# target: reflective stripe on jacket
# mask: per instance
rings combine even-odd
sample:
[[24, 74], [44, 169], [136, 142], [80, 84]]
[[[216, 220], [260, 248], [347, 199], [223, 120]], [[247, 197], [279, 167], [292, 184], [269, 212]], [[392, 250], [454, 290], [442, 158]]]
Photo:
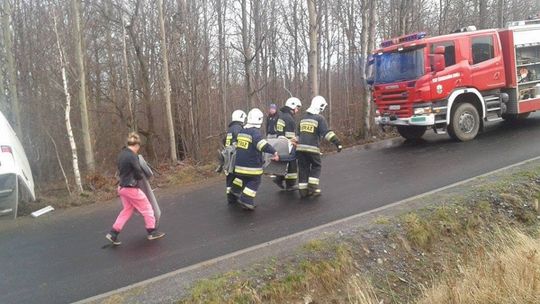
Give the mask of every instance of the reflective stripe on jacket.
[[324, 117], [320, 115], [316, 114], [306, 113], [302, 118], [299, 124], [299, 135], [298, 144], [296, 150], [301, 152], [316, 153], [320, 153], [320, 138], [324, 137], [328, 141], [334, 143], [338, 142], [338, 139], [335, 133], [329, 129], [326, 121]]
[[263, 172], [263, 163], [262, 152], [272, 154], [276, 153], [275, 149], [264, 139], [262, 137], [260, 130], [257, 128], [246, 128], [239, 133], [237, 139], [235, 173], [245, 175], [261, 175]]

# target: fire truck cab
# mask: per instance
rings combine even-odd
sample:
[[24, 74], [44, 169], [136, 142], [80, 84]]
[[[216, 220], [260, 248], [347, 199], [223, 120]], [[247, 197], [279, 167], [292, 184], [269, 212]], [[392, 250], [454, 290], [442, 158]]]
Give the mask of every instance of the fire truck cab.
[[477, 30], [473, 27], [464, 28], [453, 34], [429, 37], [424, 33], [417, 33], [388, 40], [381, 43], [381, 48], [373, 53], [370, 62], [373, 66], [372, 88], [374, 101], [376, 105], [376, 122], [383, 126], [388, 125], [395, 126], [402, 137], [409, 139], [419, 139], [429, 127], [439, 134], [447, 133], [453, 138], [460, 141], [472, 140], [483, 128], [486, 122], [502, 120], [513, 120], [525, 118], [532, 112], [540, 109], [540, 20], [529, 20], [510, 23], [507, 28], [499, 29]]

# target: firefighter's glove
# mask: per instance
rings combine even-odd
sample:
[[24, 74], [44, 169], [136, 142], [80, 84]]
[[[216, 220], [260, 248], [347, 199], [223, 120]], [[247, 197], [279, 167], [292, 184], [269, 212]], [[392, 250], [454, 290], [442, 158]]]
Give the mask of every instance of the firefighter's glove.
[[343, 147], [341, 143], [336, 143], [337, 153], [338, 151], [338, 153], [342, 151]]

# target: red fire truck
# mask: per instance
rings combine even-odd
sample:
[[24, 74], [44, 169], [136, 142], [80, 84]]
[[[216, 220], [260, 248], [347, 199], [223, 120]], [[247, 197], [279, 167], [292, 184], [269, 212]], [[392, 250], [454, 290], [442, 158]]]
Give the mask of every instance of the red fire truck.
[[395, 126], [402, 137], [409, 139], [419, 139], [429, 127], [439, 134], [447, 133], [453, 138], [460, 141], [473, 140], [487, 122], [501, 120], [514, 120], [526, 118], [530, 113], [540, 109], [540, 20], [511, 22], [508, 27], [503, 29], [476, 30], [473, 26], [461, 29], [453, 34], [429, 37], [424, 33], [417, 33], [383, 41], [379, 50], [372, 54], [371, 63], [373, 67], [372, 89], [374, 101], [376, 105], [376, 122], [383, 126], [390, 125]]

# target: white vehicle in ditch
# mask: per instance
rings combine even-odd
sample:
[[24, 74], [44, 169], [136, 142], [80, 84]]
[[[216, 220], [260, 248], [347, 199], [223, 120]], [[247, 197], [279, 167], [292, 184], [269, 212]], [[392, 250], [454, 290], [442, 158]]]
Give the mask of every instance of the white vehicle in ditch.
[[18, 138], [15, 132], [4, 115], [0, 111], [0, 215], [13, 214], [16, 218], [18, 202], [22, 200], [27, 201], [31, 201], [35, 200], [34, 182], [30, 166], [26, 155], [21, 143]]

